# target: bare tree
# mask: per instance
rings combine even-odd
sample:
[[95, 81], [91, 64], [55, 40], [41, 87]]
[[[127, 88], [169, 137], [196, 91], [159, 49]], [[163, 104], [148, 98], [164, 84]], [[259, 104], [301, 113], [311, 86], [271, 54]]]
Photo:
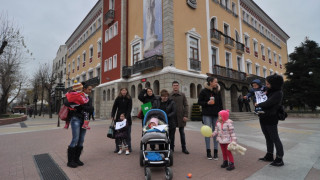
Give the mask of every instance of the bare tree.
[[[21, 70], [23, 50], [25, 46], [23, 40], [23, 36], [21, 36], [18, 28], [14, 26], [13, 21], [9, 21], [6, 16], [0, 14], [0, 41], [6, 41], [7, 43], [6, 47], [1, 51], [4, 51], [0, 55], [0, 114], [6, 113], [8, 105], [14, 101], [19, 94], [22, 86], [23, 86], [25, 78], [21, 74]], [[8, 102], [9, 98], [12, 99]]]

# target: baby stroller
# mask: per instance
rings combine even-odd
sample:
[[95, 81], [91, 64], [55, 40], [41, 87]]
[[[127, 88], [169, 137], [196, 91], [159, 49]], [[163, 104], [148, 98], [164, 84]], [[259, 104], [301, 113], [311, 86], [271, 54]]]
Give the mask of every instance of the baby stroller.
[[[170, 141], [169, 136], [168, 127], [160, 131], [148, 130], [143, 129], [143, 133], [140, 146], [141, 147], [140, 154], [140, 166], [144, 166], [145, 174], [145, 180], [151, 180], [151, 172], [150, 167], [165, 167], [165, 175], [167, 180], [171, 180], [173, 176], [172, 168], [168, 167], [173, 165], [173, 154], [170, 148]], [[159, 118], [159, 125], [168, 125], [168, 121], [167, 116], [165, 112], [159, 109], [150, 109], [146, 114], [143, 121], [143, 127], [147, 126], [149, 121], [153, 117]], [[157, 150], [147, 150], [148, 143], [150, 145], [158, 145], [164, 148]]]

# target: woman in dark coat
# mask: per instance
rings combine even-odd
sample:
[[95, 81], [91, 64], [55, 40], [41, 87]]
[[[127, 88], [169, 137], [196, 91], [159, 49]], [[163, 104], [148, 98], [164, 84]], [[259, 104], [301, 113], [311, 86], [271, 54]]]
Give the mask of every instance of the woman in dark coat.
[[167, 90], [163, 89], [160, 93], [160, 97], [157, 97], [154, 101], [152, 108], [153, 109], [160, 109], [164, 111], [167, 114], [168, 120], [169, 131], [170, 147], [171, 150], [174, 151], [174, 146], [176, 125], [175, 121], [176, 109], [175, 104], [173, 100], [169, 98], [169, 93]]
[[[263, 114], [259, 114], [260, 125], [266, 140], [267, 152], [265, 156], [258, 160], [273, 162], [269, 165], [276, 166], [284, 166], [283, 159], [282, 159], [284, 155], [283, 146], [278, 133], [278, 120], [277, 112], [281, 105], [283, 96], [282, 88], [284, 81], [282, 76], [276, 74], [268, 76], [266, 79], [267, 93], [268, 98], [266, 101], [256, 105], [257, 107], [261, 107], [265, 113]], [[275, 145], [276, 151], [276, 158], [274, 161], [273, 153]]]
[[[222, 110], [223, 108], [222, 104], [222, 100], [220, 92], [220, 86], [219, 86], [217, 78], [213, 77], [209, 77], [208, 76], [207, 81], [204, 85], [205, 88], [201, 90], [198, 100], [198, 104], [202, 106], [203, 124], [208, 125], [213, 131], [215, 128], [216, 122], [218, 118], [218, 112]], [[207, 157], [210, 161], [212, 158], [211, 154], [210, 141], [210, 137], [205, 137], [205, 140], [207, 152]], [[216, 141], [216, 137], [213, 138], [214, 150], [214, 160], [218, 160], [218, 142]]]
[[[120, 114], [125, 113], [125, 116], [127, 120], [128, 126], [128, 135], [127, 140], [129, 151], [132, 152], [131, 143], [131, 131], [132, 121], [131, 117], [132, 103], [132, 99], [128, 92], [127, 88], [121, 88], [119, 93], [117, 97], [114, 102], [111, 115], [112, 120], [116, 121], [117, 120], [120, 118]], [[118, 147], [117, 142], [115, 139], [116, 148], [114, 152], [115, 153], [119, 152], [119, 145]]]
[[[152, 89], [150, 88], [146, 88], [142, 90], [138, 96], [138, 99], [144, 104], [150, 102], [151, 102], [152, 105], [153, 103], [156, 98], [154, 94]], [[144, 117], [142, 114], [142, 128], [143, 126], [143, 121]]]

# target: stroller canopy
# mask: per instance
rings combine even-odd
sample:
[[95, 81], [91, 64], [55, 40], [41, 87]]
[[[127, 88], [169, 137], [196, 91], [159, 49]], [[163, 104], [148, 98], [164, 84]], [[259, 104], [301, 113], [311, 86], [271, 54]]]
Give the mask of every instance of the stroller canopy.
[[160, 109], [152, 109], [148, 111], [145, 116], [143, 121], [143, 125], [145, 126], [147, 121], [152, 117], [156, 117], [160, 120], [164, 122], [166, 124], [168, 124], [167, 114], [162, 110]]

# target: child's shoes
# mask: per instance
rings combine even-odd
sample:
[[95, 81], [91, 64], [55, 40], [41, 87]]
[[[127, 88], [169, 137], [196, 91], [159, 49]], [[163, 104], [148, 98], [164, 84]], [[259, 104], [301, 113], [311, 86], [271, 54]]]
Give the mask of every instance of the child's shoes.
[[120, 149], [118, 153], [118, 155], [121, 155], [122, 153], [122, 149]]
[[227, 168], [225, 168], [229, 171], [236, 169], [235, 168], [234, 163], [230, 162], [229, 163], [229, 164]]
[[87, 129], [90, 130], [91, 128], [89, 126], [89, 120], [85, 120], [83, 126], [82, 127], [83, 129]]
[[130, 154], [129, 150], [126, 150], [126, 153], [124, 154], [129, 155]]

